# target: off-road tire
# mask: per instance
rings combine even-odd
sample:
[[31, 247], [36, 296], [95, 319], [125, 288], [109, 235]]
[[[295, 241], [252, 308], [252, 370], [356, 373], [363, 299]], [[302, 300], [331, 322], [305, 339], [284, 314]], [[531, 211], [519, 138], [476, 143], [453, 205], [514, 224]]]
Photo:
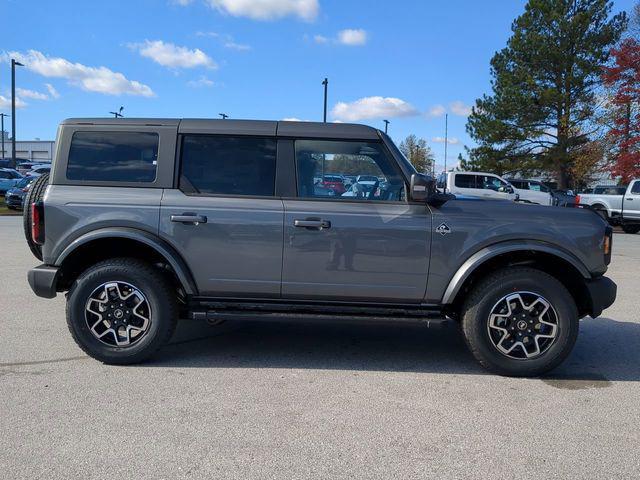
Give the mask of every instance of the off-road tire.
[[37, 259], [42, 261], [42, 247], [34, 242], [31, 235], [32, 223], [32, 218], [31, 205], [42, 200], [44, 196], [46, 188], [49, 182], [49, 174], [43, 174], [35, 180], [33, 182], [23, 201], [23, 226], [25, 238], [30, 250]]
[[[79, 347], [90, 356], [104, 363], [122, 365], [139, 363], [149, 358], [160, 348], [168, 342], [175, 330], [178, 317], [177, 295], [166, 275], [156, 268], [145, 262], [132, 258], [115, 258], [99, 262], [82, 273], [74, 282], [68, 294], [66, 312], [68, 328]], [[124, 282], [133, 285], [143, 293], [149, 303], [151, 310], [149, 329], [138, 342], [128, 346], [107, 346], [93, 335], [86, 321], [85, 310], [89, 297], [94, 290], [107, 282]]]
[[624, 225], [623, 223], [622, 227], [623, 231], [628, 234], [637, 234], [640, 230], [640, 225]]
[[[464, 303], [461, 314], [461, 326], [466, 343], [471, 352], [480, 364], [492, 372], [507, 376], [525, 377], [538, 376], [555, 368], [569, 355], [576, 341], [579, 328], [578, 312], [574, 299], [562, 283], [550, 275], [534, 268], [512, 267], [496, 271], [480, 282], [470, 293]], [[493, 308], [504, 296], [517, 292], [532, 292], [545, 298], [552, 306], [557, 314], [558, 332], [554, 341], [547, 350], [537, 357], [529, 359], [515, 359], [501, 353], [491, 340], [488, 331], [488, 322]]]

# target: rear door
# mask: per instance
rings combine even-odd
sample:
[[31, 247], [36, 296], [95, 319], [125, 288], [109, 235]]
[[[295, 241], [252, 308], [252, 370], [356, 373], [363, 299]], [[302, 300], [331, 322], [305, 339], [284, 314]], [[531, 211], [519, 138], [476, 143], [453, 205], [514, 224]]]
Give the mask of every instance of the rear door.
[[625, 220], [640, 220], [640, 180], [635, 180], [629, 187], [626, 194], [623, 198], [624, 198], [623, 215]]
[[[315, 300], [420, 303], [425, 295], [429, 261], [431, 214], [426, 205], [410, 204], [405, 199], [406, 183], [394, 160], [379, 141], [331, 141], [317, 140], [295, 140], [295, 170], [297, 174], [297, 197], [285, 199], [285, 233], [282, 293], [284, 298], [291, 298]], [[373, 185], [361, 184], [348, 196], [327, 196], [319, 194], [314, 184], [314, 178], [321, 177], [323, 172], [351, 175], [372, 175], [379, 179]]]
[[[283, 219], [283, 203], [275, 194], [276, 151], [275, 122], [258, 122], [250, 124], [251, 129], [233, 128], [235, 122], [225, 121], [230, 130], [229, 134], [220, 131], [215, 122], [209, 130], [206, 123], [200, 124], [188, 121], [181, 129], [180, 165], [178, 175], [178, 189], [165, 190], [161, 208], [160, 232], [162, 237], [173, 245], [183, 256], [193, 274], [201, 295], [210, 296], [279, 297], [282, 265]], [[247, 135], [238, 135], [235, 131], [246, 131]]]

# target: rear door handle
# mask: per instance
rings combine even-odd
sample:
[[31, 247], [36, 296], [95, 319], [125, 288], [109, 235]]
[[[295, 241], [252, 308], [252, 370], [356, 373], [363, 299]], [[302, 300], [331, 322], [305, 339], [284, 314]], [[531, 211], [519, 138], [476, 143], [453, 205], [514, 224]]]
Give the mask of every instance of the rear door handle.
[[203, 223], [207, 223], [207, 217], [203, 215], [200, 215], [188, 213], [185, 213], [181, 215], [171, 215], [170, 220], [174, 222], [186, 224], [192, 224], [197, 225]]
[[633, 198], [626, 198], [627, 201], [633, 201]]
[[294, 222], [294, 226], [300, 228], [304, 228], [314, 230], [318, 230], [327, 229], [331, 228], [331, 222], [327, 220], [317, 219], [295, 219]]

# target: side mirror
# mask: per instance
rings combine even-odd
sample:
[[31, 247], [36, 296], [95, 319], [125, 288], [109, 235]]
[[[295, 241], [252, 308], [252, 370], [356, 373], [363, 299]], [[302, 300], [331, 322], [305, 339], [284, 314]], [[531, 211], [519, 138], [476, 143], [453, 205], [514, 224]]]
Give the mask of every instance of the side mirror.
[[410, 190], [411, 200], [415, 202], [426, 202], [431, 195], [436, 192], [435, 181], [432, 177], [422, 174], [412, 174], [411, 179]]
[[440, 192], [436, 189], [436, 182], [432, 177], [422, 174], [413, 174], [411, 178], [410, 193], [412, 201], [419, 202], [424, 202], [433, 206], [438, 207], [450, 200], [457, 198], [454, 195]]

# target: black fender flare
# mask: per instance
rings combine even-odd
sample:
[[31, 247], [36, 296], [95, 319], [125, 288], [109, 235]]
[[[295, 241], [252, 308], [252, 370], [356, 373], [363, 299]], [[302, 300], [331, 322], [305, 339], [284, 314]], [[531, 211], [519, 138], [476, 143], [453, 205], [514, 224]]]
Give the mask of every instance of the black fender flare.
[[454, 300], [467, 279], [476, 269], [489, 260], [503, 254], [519, 251], [536, 251], [556, 256], [569, 263], [583, 276], [585, 280], [591, 279], [591, 274], [584, 264], [576, 257], [572, 254], [554, 245], [542, 242], [530, 240], [521, 240], [519, 241], [509, 241], [487, 246], [470, 256], [458, 269], [450, 281], [446, 289], [442, 299], [442, 304], [451, 304]]
[[107, 238], [122, 238], [137, 241], [146, 245], [154, 249], [164, 258], [174, 271], [184, 290], [187, 295], [197, 295], [198, 291], [192, 275], [186, 263], [178, 253], [166, 242], [157, 236], [149, 232], [133, 228], [123, 227], [108, 227], [95, 230], [80, 236], [67, 245], [64, 249], [57, 257], [53, 266], [62, 266], [64, 262], [77, 248], [94, 241]]

